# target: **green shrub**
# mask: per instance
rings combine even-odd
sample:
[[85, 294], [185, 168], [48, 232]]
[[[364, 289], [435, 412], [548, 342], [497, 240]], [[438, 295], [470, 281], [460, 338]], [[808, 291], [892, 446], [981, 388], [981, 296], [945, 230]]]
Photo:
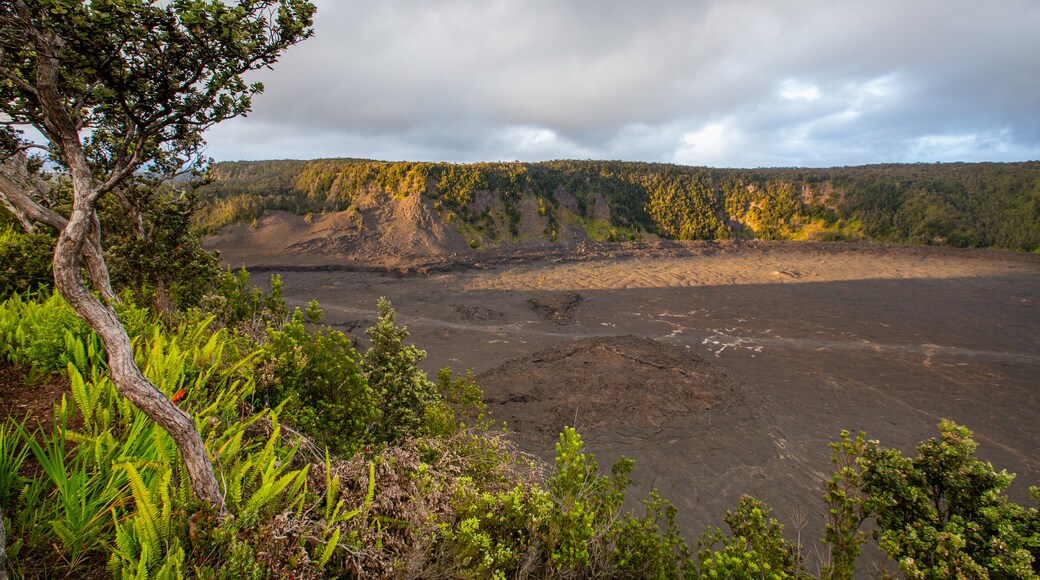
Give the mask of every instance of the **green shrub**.
[[242, 267], [236, 274], [227, 269], [217, 276], [213, 289], [200, 299], [200, 316], [214, 315], [219, 325], [235, 329], [257, 342], [263, 339], [268, 325], [279, 329], [288, 317], [287, 308], [282, 297], [282, 282], [280, 276], [272, 276], [270, 284], [271, 288], [268, 293], [250, 284], [250, 274]]
[[498, 578], [515, 577], [525, 560], [531, 560], [532, 550], [536, 550], [537, 525], [551, 515], [552, 503], [545, 492], [537, 487], [526, 488], [520, 485], [501, 493], [479, 492], [471, 480], [461, 479], [455, 500], [458, 512], [458, 523], [446, 531], [441, 549], [450, 553], [454, 564], [460, 569], [459, 578]]
[[612, 563], [616, 576], [627, 578], [667, 579], [690, 577], [696, 573], [690, 550], [675, 521], [677, 510], [674, 505], [659, 496], [656, 490], [652, 490], [648, 499], [643, 501], [647, 515], [639, 519], [628, 512], [615, 523], [610, 532], [610, 539], [613, 544]]
[[583, 441], [573, 428], [565, 427], [556, 445], [555, 469], [544, 485], [554, 505], [551, 514], [542, 524], [541, 530], [551, 568], [559, 572], [603, 569], [609, 559], [609, 550], [603, 541], [617, 517], [625, 496], [625, 489], [631, 482], [630, 475], [634, 462], [622, 457], [611, 467], [612, 477], [600, 476], [594, 456], [583, 453]]
[[830, 443], [832, 453], [831, 460], [837, 469], [835, 473], [825, 484], [824, 501], [828, 504], [827, 520], [823, 542], [829, 546], [829, 554], [822, 566], [821, 577], [830, 579], [852, 580], [856, 571], [857, 561], [867, 534], [859, 529], [869, 515], [867, 499], [861, 488], [863, 471], [862, 454], [866, 447], [865, 433], [860, 432], [853, 440], [848, 432], [842, 430], [839, 441]]
[[321, 313], [313, 301], [305, 314], [296, 309], [288, 322], [279, 331], [269, 326], [259, 365], [258, 389], [253, 401], [261, 406], [284, 406], [283, 416], [290, 418], [288, 422], [334, 452], [349, 455], [364, 446], [366, 428], [378, 416], [377, 398], [361, 370], [360, 359], [350, 340], [341, 332], [319, 325]]
[[437, 388], [439, 395], [438, 401], [425, 407], [424, 434], [437, 437], [450, 436], [473, 426], [481, 431], [488, 429], [492, 424], [487, 415], [487, 407], [483, 400], [483, 392], [476, 383], [471, 370], [462, 376], [455, 375], [450, 367], [445, 367], [438, 372]]
[[375, 326], [365, 331], [372, 343], [361, 360], [362, 373], [377, 400], [378, 414], [368, 427], [368, 441], [374, 443], [384, 443], [420, 434], [427, 415], [427, 409], [439, 403], [440, 397], [437, 387], [417, 365], [425, 358], [426, 353], [412, 345], [404, 344], [408, 334], [406, 327], [395, 325], [393, 308], [388, 300], [380, 298], [377, 304], [379, 317]]
[[71, 361], [82, 371], [88, 367], [88, 355], [91, 363], [103, 364], [104, 354], [97, 336], [84, 321], [77, 317], [75, 313], [61, 297], [55, 294], [40, 300], [24, 298], [16, 294], [0, 304], [0, 352], [10, 362], [30, 369], [30, 376], [34, 378], [63, 371]]
[[24, 293], [49, 288], [53, 280], [51, 265], [54, 247], [54, 238], [46, 235], [23, 233], [11, 225], [0, 226], [0, 301], [15, 293]]
[[407, 329], [394, 325], [394, 312], [389, 302], [382, 298], [378, 304], [380, 315], [377, 324], [365, 332], [371, 337], [371, 346], [363, 356], [358, 355], [350, 339], [339, 331], [320, 325], [322, 314], [315, 301], [304, 313], [297, 309], [280, 331], [269, 327], [259, 366], [258, 390], [253, 402], [270, 407], [284, 406], [283, 416], [291, 417], [290, 424], [338, 454], [349, 455], [370, 444], [385, 444], [405, 437], [431, 434], [445, 436], [467, 428], [467, 424], [486, 427], [482, 394], [470, 375], [455, 378], [450, 369], [443, 369], [438, 375], [439, 383], [434, 384], [418, 366], [426, 353], [404, 342], [408, 336]]
[[765, 504], [749, 496], [743, 496], [736, 511], [727, 512], [724, 520], [731, 531], [727, 537], [719, 528], [712, 529], [702, 535], [698, 552], [699, 576], [709, 578], [744, 578], [779, 579], [808, 577], [801, 568], [800, 547], [789, 543], [783, 537], [781, 524], [769, 516], [769, 509]]
[[908, 578], [944, 578], [956, 575], [1036, 578], [1040, 549], [1040, 517], [1035, 509], [1027, 509], [1009, 501], [1004, 493], [1014, 476], [1005, 471], [996, 472], [991, 465], [975, 458], [976, 445], [969, 430], [945, 419], [939, 424], [940, 436], [921, 443], [914, 457], [906, 457], [897, 450], [882, 447], [875, 441], [870, 442], [862, 455], [862, 486], [879, 529], [879, 544], [899, 565]]

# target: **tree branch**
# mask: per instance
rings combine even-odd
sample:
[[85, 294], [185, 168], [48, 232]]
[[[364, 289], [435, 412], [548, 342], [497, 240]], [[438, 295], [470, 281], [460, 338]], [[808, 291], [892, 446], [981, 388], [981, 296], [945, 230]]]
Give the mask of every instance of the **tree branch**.
[[[46, 186], [39, 182], [39, 177], [24, 170], [24, 168], [16, 169], [11, 160], [0, 164], [0, 197], [8, 208], [19, 220], [25, 229], [31, 233], [35, 231], [32, 221], [42, 223], [62, 233], [67, 227], [69, 220], [63, 216], [41, 205], [33, 199], [31, 194], [26, 191], [26, 187], [30, 186], [42, 193]], [[100, 224], [95, 213], [89, 235], [84, 241], [81, 251], [93, 287], [107, 301], [119, 301], [112, 288], [110, 278], [103, 255], [100, 234]]]
[[[31, 94], [36, 95], [37, 91], [33, 85], [16, 75], [11, 70], [4, 66], [0, 66], [0, 75], [6, 78], [10, 81], [18, 85], [19, 88]], [[2, 53], [0, 53], [0, 57], [2, 57]]]
[[2, 188], [0, 188], [0, 202], [6, 207], [8, 211], [12, 213], [19, 222], [22, 227], [28, 234], [35, 234], [35, 227], [32, 221], [27, 214], [11, 203], [5, 194]]
[[33, 220], [42, 223], [59, 231], [65, 228], [68, 222], [67, 218], [39, 204], [26, 189], [26, 186], [31, 186], [39, 192], [45, 189], [43, 185], [35, 182], [39, 180], [38, 176], [20, 174], [13, 161], [10, 160], [4, 163], [0, 163], [0, 190], [4, 195], [6, 199]]

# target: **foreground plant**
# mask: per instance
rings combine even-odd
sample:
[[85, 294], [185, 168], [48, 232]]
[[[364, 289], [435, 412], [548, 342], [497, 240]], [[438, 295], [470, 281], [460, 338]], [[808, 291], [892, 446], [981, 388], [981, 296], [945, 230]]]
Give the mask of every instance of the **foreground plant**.
[[[31, 577], [77, 576], [107, 567], [115, 577], [173, 578], [188, 570], [221, 570], [228, 566], [233, 539], [246, 531], [262, 527], [279, 513], [301, 513], [316, 502], [306, 489], [310, 466], [294, 460], [301, 443], [297, 437], [284, 437], [276, 412], [266, 409], [251, 412], [245, 402], [253, 391], [250, 367], [257, 353], [242, 352], [240, 341], [225, 330], [211, 331], [211, 320], [181, 325], [170, 332], [156, 316], [140, 322], [134, 340], [139, 364], [150, 381], [198, 418], [197, 427], [214, 455], [232, 517], [224, 522], [210, 503], [197, 500], [173, 439], [119, 393], [106, 373], [103, 354], [83, 346], [97, 340], [95, 335], [78, 338], [69, 333], [66, 344], [72, 352], [66, 367], [71, 392], [55, 410], [55, 429], [46, 431], [10, 420], [0, 427], [0, 503], [11, 523], [9, 551], [19, 573]], [[44, 303], [44, 316], [21, 316], [29, 323], [10, 332], [11, 310], [29, 311], [27, 304], [11, 299], [0, 308], [0, 336], [24, 335], [27, 344], [48, 319], [59, 319], [65, 303], [53, 299]], [[49, 351], [15, 347], [7, 352], [7, 357], [29, 366], [45, 360]], [[140, 313], [124, 308], [124, 316], [132, 320]], [[29, 457], [37, 467], [25, 469]]]

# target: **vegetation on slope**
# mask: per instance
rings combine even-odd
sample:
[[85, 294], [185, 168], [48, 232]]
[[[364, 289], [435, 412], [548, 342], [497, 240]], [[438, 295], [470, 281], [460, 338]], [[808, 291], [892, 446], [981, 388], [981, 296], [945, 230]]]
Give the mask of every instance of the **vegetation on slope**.
[[[635, 162], [557, 161], [538, 163], [483, 163], [467, 165], [333, 159], [312, 161], [221, 162], [212, 167], [213, 182], [206, 190], [208, 204], [195, 220], [196, 226], [209, 234], [232, 222], [254, 220], [267, 210], [278, 209], [303, 214], [346, 210], [371, 197], [423, 195], [448, 223], [475, 230], [481, 237], [478, 244], [523, 238], [518, 226], [526, 216], [543, 225], [537, 236], [554, 242], [568, 222], [584, 224], [593, 239], [612, 240], [637, 239], [648, 234], [679, 240], [737, 238], [851, 240], [864, 238], [895, 243], [942, 244], [964, 247], [995, 247], [1029, 251], [1040, 249], [1040, 163], [882, 165], [825, 169], [715, 169]], [[532, 200], [531, 209], [525, 217], [524, 200]]]

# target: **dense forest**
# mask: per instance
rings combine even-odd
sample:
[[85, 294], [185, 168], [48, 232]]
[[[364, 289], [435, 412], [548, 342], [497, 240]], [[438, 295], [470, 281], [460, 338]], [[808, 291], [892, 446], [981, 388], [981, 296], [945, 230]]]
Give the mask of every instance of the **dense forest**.
[[536, 212], [541, 225], [536, 237], [555, 242], [562, 227], [581, 227], [596, 241], [638, 239], [653, 235], [671, 239], [748, 239], [873, 240], [895, 243], [1007, 248], [1028, 251], [1040, 250], [1040, 162], [1007, 163], [882, 165], [820, 169], [719, 169], [651, 163], [607, 161], [554, 161], [539, 163], [489, 163], [467, 164], [388, 162], [348, 159], [308, 161], [225, 162], [211, 167], [212, 181], [204, 190], [208, 205], [196, 216], [196, 226], [209, 234], [230, 223], [253, 220], [268, 210], [285, 210], [299, 214], [342, 211], [374, 196], [426, 196], [444, 220], [473, 235], [475, 244], [531, 238], [518, 227], [526, 213]]

